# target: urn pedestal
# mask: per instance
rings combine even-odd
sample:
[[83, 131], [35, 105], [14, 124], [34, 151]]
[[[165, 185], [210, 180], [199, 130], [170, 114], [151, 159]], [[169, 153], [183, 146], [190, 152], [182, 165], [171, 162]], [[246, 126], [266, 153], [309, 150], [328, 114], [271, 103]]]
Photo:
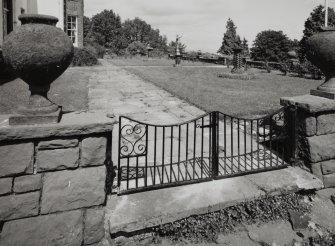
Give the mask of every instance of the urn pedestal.
[[56, 123], [60, 121], [62, 111], [61, 107], [50, 101], [47, 96], [51, 83], [59, 77], [68, 67], [72, 60], [74, 52], [73, 42], [61, 29], [54, 27], [58, 21], [56, 17], [41, 15], [30, 15], [26, 14], [18, 17], [23, 25], [17, 27], [13, 32], [8, 35], [4, 42], [3, 49], [3, 55], [5, 63], [12, 67], [14, 72], [24, 81], [29, 85], [30, 94], [29, 101], [25, 106], [18, 109], [18, 115], [11, 116], [9, 120], [10, 125], [18, 125]]
[[311, 95], [319, 96], [335, 100], [335, 27], [322, 27], [319, 32], [310, 37], [307, 42], [307, 50], [306, 54], [308, 59], [325, 74], [325, 82], [316, 89], [318, 90], [311, 90]]

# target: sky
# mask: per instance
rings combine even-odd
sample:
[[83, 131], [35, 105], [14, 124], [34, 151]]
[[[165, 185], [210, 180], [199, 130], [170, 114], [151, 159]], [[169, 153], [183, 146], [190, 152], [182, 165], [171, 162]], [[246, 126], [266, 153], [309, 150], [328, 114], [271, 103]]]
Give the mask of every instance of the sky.
[[[182, 35], [181, 42], [186, 44], [188, 50], [200, 50], [208, 52], [216, 52], [220, 47], [228, 18], [232, 19], [237, 27], [237, 32], [241, 37], [247, 39], [250, 47], [255, 39], [256, 35], [263, 30], [281, 30], [291, 39], [301, 39], [304, 27], [304, 23], [314, 8], [320, 4], [324, 4], [325, 0], [85, 0], [85, 15], [91, 17], [105, 9], [110, 9], [119, 14], [122, 20], [131, 19], [138, 17], [144, 20], [154, 28], [160, 29], [162, 35], [166, 35], [169, 41], [175, 40], [177, 34]], [[329, 7], [335, 8], [335, 0], [328, 0]]]

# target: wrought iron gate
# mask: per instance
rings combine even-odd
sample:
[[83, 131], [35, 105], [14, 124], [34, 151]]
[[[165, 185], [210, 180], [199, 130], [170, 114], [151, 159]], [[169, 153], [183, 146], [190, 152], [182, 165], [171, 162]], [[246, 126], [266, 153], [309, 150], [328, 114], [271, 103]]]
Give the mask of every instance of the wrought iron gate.
[[141, 122], [120, 115], [119, 125], [118, 185], [120, 194], [159, 188], [241, 175], [248, 173], [258, 172], [286, 167], [294, 162], [295, 136], [295, 110], [291, 107], [285, 107], [270, 115], [255, 119], [247, 119], [234, 117], [218, 112], [209, 113], [187, 122], [173, 125], [157, 125]]

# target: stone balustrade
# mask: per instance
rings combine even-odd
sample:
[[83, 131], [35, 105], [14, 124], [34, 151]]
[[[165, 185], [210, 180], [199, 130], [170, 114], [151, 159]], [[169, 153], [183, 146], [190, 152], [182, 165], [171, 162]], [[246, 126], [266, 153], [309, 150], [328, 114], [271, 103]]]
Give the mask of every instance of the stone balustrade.
[[323, 181], [325, 188], [335, 187], [335, 101], [320, 97], [309, 95], [307, 95], [289, 98], [281, 98], [281, 105], [295, 105], [297, 108], [296, 124], [297, 142], [296, 155], [301, 164]]
[[0, 222], [3, 226], [0, 238], [0, 245], [90, 245], [100, 242], [104, 236], [104, 206], [106, 202], [106, 192], [109, 175], [107, 171], [111, 164], [111, 147], [112, 131], [115, 121], [100, 114], [92, 113], [72, 113], [63, 116], [62, 121], [58, 124], [54, 124], [30, 126], [9, 126], [7, 120], [3, 120], [0, 124]]

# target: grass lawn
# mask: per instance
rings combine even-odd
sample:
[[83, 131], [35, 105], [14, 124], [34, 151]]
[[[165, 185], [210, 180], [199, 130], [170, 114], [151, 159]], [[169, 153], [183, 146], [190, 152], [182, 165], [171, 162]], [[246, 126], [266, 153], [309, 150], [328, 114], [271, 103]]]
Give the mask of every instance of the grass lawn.
[[[168, 66], [172, 67], [175, 62], [173, 59], [163, 58], [152, 58], [148, 59], [147, 57], [138, 57], [134, 58], [115, 58], [108, 60], [115, 65], [120, 66]], [[181, 61], [182, 66], [212, 66], [216, 64], [214, 64], [199, 62], [185, 61]]]
[[[51, 100], [59, 105], [62, 105], [65, 111], [83, 110], [87, 109], [88, 103], [88, 88], [87, 90], [88, 79], [90, 75], [90, 68], [70, 68], [52, 84], [48, 95]], [[18, 106], [23, 105], [28, 101], [29, 93], [28, 85], [20, 79], [15, 79], [8, 82], [0, 79], [0, 114], [8, 114], [15, 113]]]
[[194, 68], [190, 67], [158, 67], [153, 69], [152, 67], [127, 67], [126, 69], [130, 72], [137, 75], [143, 79], [152, 83], [193, 104], [206, 111], [210, 111], [217, 110], [230, 115], [249, 117], [263, 115], [280, 108], [280, 98], [286, 96], [295, 96], [309, 93], [310, 89], [317, 87], [323, 81], [319, 81], [288, 76], [284, 76], [274, 71], [269, 74], [259, 70], [255, 70], [257, 73], [257, 78], [253, 80], [238, 80], [219, 78], [218, 74], [224, 72], [230, 72], [229, 68], [203, 67]]

